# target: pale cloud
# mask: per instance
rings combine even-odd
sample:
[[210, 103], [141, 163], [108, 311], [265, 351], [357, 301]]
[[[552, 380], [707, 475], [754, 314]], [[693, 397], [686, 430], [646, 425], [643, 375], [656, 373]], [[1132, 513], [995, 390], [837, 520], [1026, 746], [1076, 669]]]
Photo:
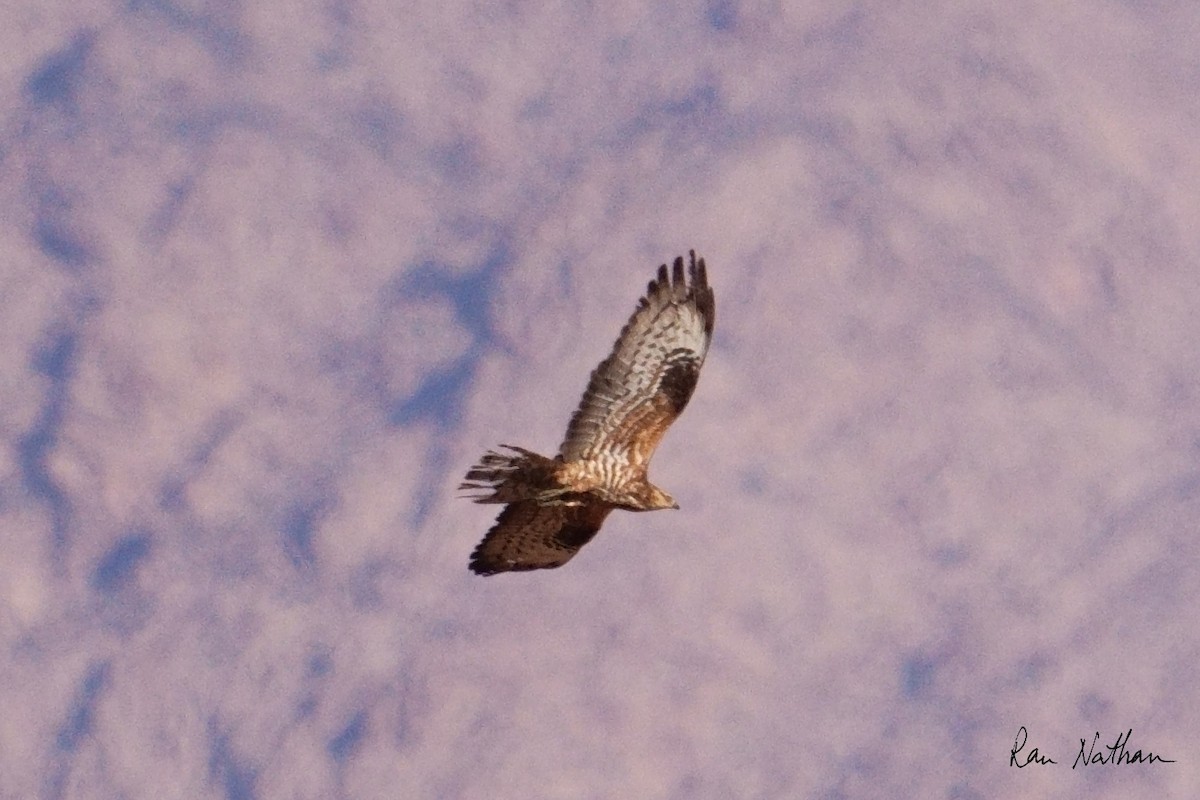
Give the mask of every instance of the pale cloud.
[[[0, 167], [4, 264], [0, 272], [0, 637], [8, 651], [0, 726], [0, 786], [14, 797], [1068, 797], [1187, 796], [1196, 794], [1197, 598], [1197, 327], [1197, 12], [1187, 6], [916, 3], [396, 4], [151, 4], [23, 6], [4, 31]], [[599, 537], [562, 570], [476, 579], [465, 562], [496, 512], [455, 498], [455, 486], [482, 449], [503, 441], [553, 452], [584, 387], [659, 264], [693, 247], [706, 257], [718, 304], [716, 338], [695, 397], [656, 455], [652, 477], [683, 505], [674, 513], [614, 514]], [[1138, 746], [1177, 763], [1071, 770], [1079, 738], [1131, 729]], [[1009, 768], [1009, 750], [1020, 725], [1057, 766]]]

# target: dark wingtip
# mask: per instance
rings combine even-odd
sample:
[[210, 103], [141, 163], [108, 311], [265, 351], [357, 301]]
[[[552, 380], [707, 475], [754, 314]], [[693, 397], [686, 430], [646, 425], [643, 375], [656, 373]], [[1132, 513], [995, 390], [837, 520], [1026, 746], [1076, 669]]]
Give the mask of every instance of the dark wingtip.
[[561, 564], [531, 563], [508, 563], [491, 560], [480, 552], [483, 547], [482, 542], [471, 557], [468, 567], [471, 572], [477, 575], [486, 577], [509, 572], [527, 572], [542, 569], [552, 569], [561, 566]]
[[695, 299], [696, 307], [702, 315], [705, 325], [705, 333], [711, 337], [715, 322], [715, 298], [714, 293], [708, 283], [705, 259], [703, 257], [697, 258], [695, 250], [689, 251], [690, 259], [689, 271], [691, 279], [691, 287], [690, 292]]
[[493, 575], [501, 571], [499, 567], [489, 560], [484, 551], [484, 546], [487, 540], [486, 536], [476, 547], [472, 552], [469, 561], [469, 570], [476, 575], [487, 576]]
[[473, 558], [469, 564], [469, 570], [474, 574], [486, 577], [497, 574], [500, 570], [487, 566], [481, 559]]
[[670, 285], [668, 274], [667, 265], [663, 263], [658, 269], [655, 279], [651, 280], [648, 284], [646, 297], [651, 297], [666, 288]]
[[690, 259], [689, 272], [694, 286], [707, 288], [707, 283], [706, 264], [703, 257], [697, 259], [695, 251], [691, 250], [689, 253]]

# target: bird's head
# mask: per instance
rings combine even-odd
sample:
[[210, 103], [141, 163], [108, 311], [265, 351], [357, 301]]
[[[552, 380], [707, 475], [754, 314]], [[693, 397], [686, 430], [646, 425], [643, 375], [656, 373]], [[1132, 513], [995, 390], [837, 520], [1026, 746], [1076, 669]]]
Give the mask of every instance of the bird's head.
[[655, 486], [651, 485], [651, 491], [647, 508], [652, 510], [667, 509], [678, 510], [680, 507], [671, 495]]

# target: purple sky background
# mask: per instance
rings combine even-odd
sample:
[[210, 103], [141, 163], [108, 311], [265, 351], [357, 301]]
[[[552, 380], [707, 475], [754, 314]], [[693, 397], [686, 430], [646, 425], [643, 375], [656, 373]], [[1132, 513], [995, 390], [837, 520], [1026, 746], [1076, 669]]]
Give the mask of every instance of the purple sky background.
[[[0, 798], [947, 798], [1200, 797], [1200, 84], [1200, 4], [1177, 2], [441, 3], [18, 2], [0, 32], [0, 645]], [[717, 333], [694, 400], [657, 452], [650, 474], [682, 504], [678, 512], [612, 514], [600, 535], [563, 569], [482, 579], [467, 573], [467, 558], [498, 510], [456, 499], [457, 482], [482, 451], [504, 441], [552, 454], [585, 385], [658, 266], [693, 247], [707, 259], [718, 302]], [[1132, 727], [1132, 745], [1176, 763], [1071, 768], [1082, 737], [1107, 744]], [[1008, 766], [1019, 727], [1057, 766]]]

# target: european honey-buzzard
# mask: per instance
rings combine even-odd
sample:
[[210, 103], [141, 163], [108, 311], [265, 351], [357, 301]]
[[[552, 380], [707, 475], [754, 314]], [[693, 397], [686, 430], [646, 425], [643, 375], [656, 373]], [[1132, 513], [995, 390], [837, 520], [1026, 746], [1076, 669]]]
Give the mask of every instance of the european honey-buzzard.
[[693, 394], [712, 336], [715, 317], [715, 296], [707, 281], [705, 261], [691, 252], [686, 278], [683, 257], [676, 258], [670, 271], [664, 263], [615, 343], [612, 353], [593, 371], [578, 410], [574, 413], [558, 455], [552, 459], [519, 447], [500, 445], [507, 453], [488, 451], [468, 473], [460, 489], [483, 494], [468, 495], [477, 502], [507, 504], [472, 555], [469, 568], [478, 574], [560, 567], [593, 538], [612, 509], [643, 511], [680, 507], [671, 496], [647, 480], [647, 465], [666, 430], [685, 408]]

